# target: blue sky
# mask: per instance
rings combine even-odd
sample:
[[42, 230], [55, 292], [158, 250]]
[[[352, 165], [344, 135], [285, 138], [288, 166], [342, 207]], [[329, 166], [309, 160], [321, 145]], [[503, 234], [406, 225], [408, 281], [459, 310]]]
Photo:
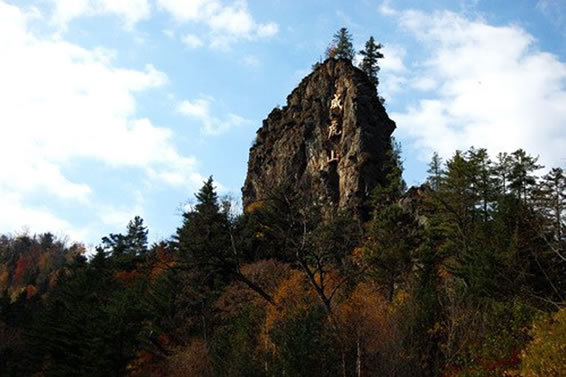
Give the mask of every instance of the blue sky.
[[353, 33], [355, 48], [360, 49], [371, 34], [385, 46], [379, 89], [391, 118], [397, 122], [396, 138], [402, 143], [408, 185], [421, 183], [426, 175], [426, 164], [433, 150], [446, 157], [458, 148], [485, 147], [493, 154], [523, 147], [547, 166], [566, 166], [566, 2], [562, 0], [484, 0], [388, 1], [270, 0], [0, 0], [0, 233], [51, 231], [95, 246], [103, 235], [123, 231], [129, 219], [139, 214], [146, 220], [152, 241], [167, 239], [181, 222], [180, 213], [207, 176], [214, 175], [220, 193], [239, 200], [247, 165], [248, 151], [258, 127], [274, 106], [284, 105], [288, 94], [321, 58], [335, 31], [344, 25]]

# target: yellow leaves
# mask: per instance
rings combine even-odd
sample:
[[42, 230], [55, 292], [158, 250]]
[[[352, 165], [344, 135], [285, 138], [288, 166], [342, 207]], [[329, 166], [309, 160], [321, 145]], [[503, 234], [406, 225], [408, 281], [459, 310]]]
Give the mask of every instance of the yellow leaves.
[[52, 258], [51, 254], [45, 252], [41, 254], [40, 253], [39, 258], [37, 264], [40, 272], [45, 273], [49, 271], [51, 269], [52, 265]]
[[58, 278], [59, 278], [60, 272], [62, 270], [56, 270], [58, 271], [53, 271], [49, 274], [48, 279], [48, 284], [50, 289], [54, 289], [56, 287]]
[[261, 209], [265, 207], [266, 201], [256, 201], [251, 203], [245, 208], [245, 212], [250, 213]]
[[410, 295], [407, 291], [403, 290], [397, 290], [392, 302], [392, 308], [396, 308], [400, 307], [406, 303], [407, 301], [411, 299]]
[[303, 273], [292, 269], [288, 278], [282, 281], [273, 297], [277, 307], [270, 307], [267, 313], [266, 322], [266, 329], [269, 330], [275, 327], [279, 321], [282, 321], [298, 312], [309, 308], [317, 299], [316, 295], [311, 288]]
[[344, 336], [349, 337], [352, 343], [361, 342], [365, 352], [375, 352], [379, 346], [379, 342], [386, 336], [388, 316], [388, 305], [386, 300], [380, 292], [370, 283], [359, 283], [349, 296], [339, 305], [335, 311], [335, 316], [339, 325], [340, 329], [344, 332]]
[[8, 267], [5, 265], [4, 265], [0, 273], [0, 292], [2, 292], [7, 288], [9, 281], [9, 274]]
[[26, 289], [26, 287], [12, 287], [12, 288], [9, 292], [10, 298], [10, 302], [13, 303], [16, 301], [23, 291], [24, 292]]
[[525, 349], [521, 353], [522, 362], [519, 375], [523, 377], [561, 377], [566, 376], [566, 308], [563, 308], [550, 318], [539, 320], [534, 323], [531, 332], [532, 340]]

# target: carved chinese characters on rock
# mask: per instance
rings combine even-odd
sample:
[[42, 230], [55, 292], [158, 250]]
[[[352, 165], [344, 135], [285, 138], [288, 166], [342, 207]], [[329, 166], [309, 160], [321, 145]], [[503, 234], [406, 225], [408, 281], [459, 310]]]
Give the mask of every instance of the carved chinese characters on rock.
[[[336, 91], [331, 101], [330, 108], [330, 122], [328, 130], [328, 140], [332, 142], [334, 141], [342, 135], [343, 106], [343, 96], [341, 90], [336, 90]], [[328, 153], [327, 163], [338, 162], [340, 157], [338, 153], [332, 147]]]
[[330, 120], [329, 133], [328, 138], [330, 139], [336, 136], [340, 136], [342, 132], [341, 126], [342, 120], [343, 108], [342, 97], [337, 90], [331, 102], [330, 109]]

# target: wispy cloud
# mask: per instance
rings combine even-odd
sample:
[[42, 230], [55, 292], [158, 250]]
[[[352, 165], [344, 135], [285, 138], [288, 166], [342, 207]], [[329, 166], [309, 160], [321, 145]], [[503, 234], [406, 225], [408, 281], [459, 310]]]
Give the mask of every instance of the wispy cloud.
[[256, 21], [248, 9], [247, 1], [243, 0], [238, 0], [227, 5], [218, 0], [157, 0], [158, 7], [172, 15], [179, 24], [190, 23], [205, 25], [208, 31], [207, 36], [210, 47], [221, 49], [227, 49], [234, 43], [241, 40], [253, 40], [272, 37], [278, 33], [279, 28], [277, 24], [273, 22], [268, 22], [264, 23]]
[[214, 102], [213, 97], [203, 97], [193, 100], [184, 100], [178, 105], [177, 110], [179, 113], [196, 120], [200, 123], [201, 132], [208, 135], [217, 135], [225, 133], [234, 127], [250, 124], [253, 122], [233, 113], [228, 113], [227, 116], [222, 119], [214, 116], [211, 111], [211, 106]]
[[246, 55], [242, 60], [243, 64], [249, 67], [254, 68], [260, 67], [262, 64], [261, 60], [257, 57], [253, 55]]
[[132, 29], [134, 25], [138, 22], [149, 18], [151, 11], [149, 0], [47, 0], [53, 5], [54, 9], [52, 16], [52, 22], [65, 29], [68, 23], [74, 19], [80, 17], [107, 14], [116, 15], [122, 19], [126, 29]]
[[562, 0], [537, 0], [536, 8], [544, 14], [552, 23], [558, 27], [563, 35], [566, 35], [566, 3]]
[[197, 36], [193, 34], [188, 34], [182, 37], [182, 41], [184, 44], [190, 48], [198, 48], [202, 46], [204, 44], [201, 39]]

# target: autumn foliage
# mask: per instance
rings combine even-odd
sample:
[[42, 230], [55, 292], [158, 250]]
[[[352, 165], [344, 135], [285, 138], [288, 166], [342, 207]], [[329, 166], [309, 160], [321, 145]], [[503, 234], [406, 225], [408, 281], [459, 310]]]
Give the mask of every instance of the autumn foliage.
[[315, 203], [295, 202], [283, 189], [244, 214], [234, 215], [229, 203], [218, 198], [211, 177], [197, 194], [197, 204], [183, 215], [182, 222], [172, 239], [148, 246], [147, 229], [139, 216], [128, 223], [125, 233], [110, 234], [86, 257], [83, 245], [62, 242], [51, 235], [0, 237], [0, 376], [92, 377], [99, 376], [158, 377], [172, 376], [277, 377], [348, 377], [505, 377], [566, 376], [566, 351], [566, 265], [564, 219], [566, 181], [560, 168], [538, 178], [536, 159], [520, 151], [491, 160], [484, 149], [472, 149], [457, 153], [444, 163], [435, 155], [427, 183], [404, 192], [399, 165], [393, 161], [389, 167], [389, 186], [379, 187], [374, 194], [372, 218], [363, 223], [344, 211], [324, 211]]

